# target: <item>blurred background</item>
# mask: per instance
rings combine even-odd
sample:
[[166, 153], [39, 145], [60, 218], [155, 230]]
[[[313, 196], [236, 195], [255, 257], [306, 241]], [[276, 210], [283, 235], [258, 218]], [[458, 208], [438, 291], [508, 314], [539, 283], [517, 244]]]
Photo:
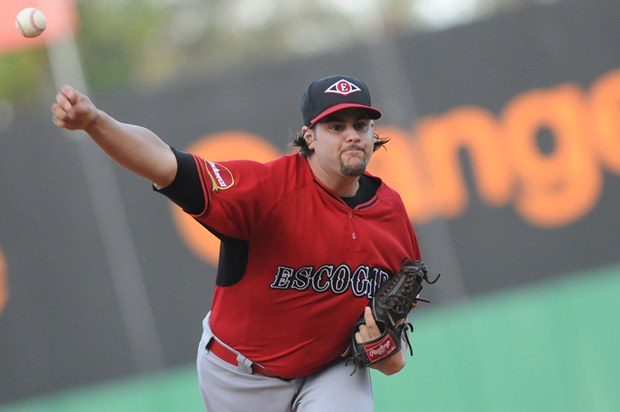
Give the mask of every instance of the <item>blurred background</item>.
[[[333, 74], [349, 74], [365, 80], [384, 116], [378, 123], [379, 134], [392, 138], [386, 151], [376, 152], [370, 169], [401, 193], [431, 272], [442, 272], [441, 282], [423, 291], [433, 302], [412, 312], [414, 354], [404, 371], [391, 377], [374, 374], [376, 411], [618, 411], [620, 312], [617, 295], [620, 290], [620, 47], [620, 3], [616, 0], [149, 0], [3, 0], [0, 4], [0, 412], [67, 411], [202, 411], [194, 364], [202, 319], [211, 305], [218, 244], [142, 180], [109, 161], [82, 132], [66, 133], [51, 125], [49, 108], [60, 85], [70, 84], [88, 93], [98, 106], [120, 120], [149, 127], [175, 147], [200, 153], [212, 160], [243, 158], [265, 161], [291, 151], [287, 143], [302, 124], [298, 101], [311, 80]], [[37, 7], [47, 15], [47, 32], [34, 39], [22, 39], [13, 25], [16, 13], [26, 7]]]

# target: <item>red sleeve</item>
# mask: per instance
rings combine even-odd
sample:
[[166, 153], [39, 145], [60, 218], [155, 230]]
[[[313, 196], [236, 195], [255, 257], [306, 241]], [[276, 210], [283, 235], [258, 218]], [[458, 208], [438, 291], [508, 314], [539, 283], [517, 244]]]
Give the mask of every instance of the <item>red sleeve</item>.
[[276, 191], [277, 187], [272, 178], [272, 171], [267, 165], [247, 160], [241, 160], [214, 162], [194, 156], [205, 198], [205, 206], [203, 211], [192, 216], [210, 229], [222, 235], [239, 239], [249, 239], [253, 229], [261, 219], [272, 207], [277, 198]]

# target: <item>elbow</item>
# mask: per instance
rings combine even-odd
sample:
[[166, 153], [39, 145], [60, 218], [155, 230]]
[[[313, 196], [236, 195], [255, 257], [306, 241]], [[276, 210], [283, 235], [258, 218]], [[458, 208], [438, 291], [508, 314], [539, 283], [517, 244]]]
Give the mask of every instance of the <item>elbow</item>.
[[151, 175], [146, 177], [159, 188], [164, 188], [171, 184], [175, 179], [177, 174], [178, 168], [177, 160], [172, 151], [168, 148], [158, 160], [154, 166], [153, 166]]

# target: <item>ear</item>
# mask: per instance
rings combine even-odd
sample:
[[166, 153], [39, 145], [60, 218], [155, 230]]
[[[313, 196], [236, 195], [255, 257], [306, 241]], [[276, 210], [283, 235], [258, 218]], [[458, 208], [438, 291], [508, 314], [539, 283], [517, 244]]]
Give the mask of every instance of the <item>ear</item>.
[[312, 149], [312, 147], [314, 140], [314, 130], [306, 126], [305, 125], [302, 129], [303, 138], [304, 138], [309, 148]]

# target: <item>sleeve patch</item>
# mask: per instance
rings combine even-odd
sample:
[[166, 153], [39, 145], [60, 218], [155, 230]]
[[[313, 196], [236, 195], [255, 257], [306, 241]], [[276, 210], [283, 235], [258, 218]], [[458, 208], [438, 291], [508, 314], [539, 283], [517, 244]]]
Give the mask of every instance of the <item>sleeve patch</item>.
[[212, 191], [217, 192], [221, 190], [225, 190], [229, 189], [234, 186], [235, 180], [233, 173], [229, 169], [224, 166], [220, 164], [208, 161], [205, 161], [205, 167], [211, 181], [212, 185]]

